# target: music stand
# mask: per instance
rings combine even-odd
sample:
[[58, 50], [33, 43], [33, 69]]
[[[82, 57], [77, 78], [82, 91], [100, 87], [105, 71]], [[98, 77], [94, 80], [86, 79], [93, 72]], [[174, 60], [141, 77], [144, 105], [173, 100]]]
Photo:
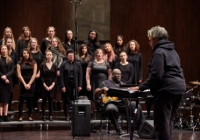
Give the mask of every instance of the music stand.
[[[125, 136], [130, 136], [130, 140], [133, 140], [133, 136], [140, 137], [136, 134], [132, 134], [134, 133], [134, 131], [136, 124], [137, 110], [139, 102], [139, 98], [134, 98], [136, 103], [134, 112], [133, 117], [133, 123], [131, 120], [132, 117], [132, 113], [131, 109], [132, 111], [131, 100], [130, 98], [127, 98], [123, 101], [125, 102], [126, 114], [128, 123], [128, 127], [130, 132], [126, 134], [120, 136], [120, 138], [127, 137]], [[128, 100], [130, 103], [130, 108], [128, 102]]]

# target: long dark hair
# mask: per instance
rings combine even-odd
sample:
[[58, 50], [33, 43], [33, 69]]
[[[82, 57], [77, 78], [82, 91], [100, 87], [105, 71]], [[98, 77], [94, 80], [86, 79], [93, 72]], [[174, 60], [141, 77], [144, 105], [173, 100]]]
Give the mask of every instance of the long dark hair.
[[[87, 45], [86, 44], [82, 44], [79, 48], [78, 53], [76, 56], [77, 60], [81, 60], [81, 56], [83, 55], [82, 51], [83, 47], [86, 47], [87, 49]], [[91, 59], [90, 55], [88, 54], [88, 50], [87, 53], [85, 55], [85, 61], [90, 61]]]
[[34, 61], [30, 52], [27, 48], [24, 48], [21, 53], [20, 60], [21, 64], [23, 64], [24, 66], [25, 62], [23, 55], [23, 52], [26, 51], [28, 51], [26, 52], [30, 55], [29, 56], [27, 63], [31, 65], [33, 67], [35, 63], [35, 61]]
[[[116, 37], [115, 46], [114, 48], [117, 49], [121, 48], [125, 48], [125, 46], [124, 39], [122, 35], [119, 35]], [[121, 38], [123, 42], [121, 46], [119, 46], [117, 42], [118, 38]]]
[[[72, 30], [66, 30], [64, 38], [64, 43], [66, 44], [69, 40], [67, 37], [68, 32], [71, 31], [72, 33], [72, 37], [73, 35], [73, 34]], [[73, 43], [73, 40], [71, 40], [71, 43]]]
[[[100, 44], [98, 40], [98, 34], [96, 30], [92, 29], [91, 29], [88, 34], [88, 38], [87, 41], [88, 41], [87, 45], [92, 45], [93, 44], [97, 46], [101, 45]], [[96, 34], [96, 36], [94, 40], [91, 40], [90, 38], [90, 34], [91, 32], [95, 32]]]

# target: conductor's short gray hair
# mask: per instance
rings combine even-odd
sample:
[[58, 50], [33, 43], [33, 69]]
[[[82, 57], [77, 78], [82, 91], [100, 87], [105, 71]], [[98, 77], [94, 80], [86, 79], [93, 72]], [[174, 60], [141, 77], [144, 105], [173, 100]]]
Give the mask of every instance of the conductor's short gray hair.
[[158, 38], [159, 40], [164, 39], [168, 39], [169, 35], [168, 37], [168, 33], [164, 27], [156, 26], [154, 27], [153, 27], [149, 30], [147, 32], [147, 36], [153, 39]]

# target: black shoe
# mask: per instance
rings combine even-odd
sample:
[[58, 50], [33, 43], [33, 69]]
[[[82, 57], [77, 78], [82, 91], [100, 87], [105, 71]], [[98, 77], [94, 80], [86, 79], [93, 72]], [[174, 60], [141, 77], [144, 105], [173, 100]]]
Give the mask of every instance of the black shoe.
[[153, 120], [155, 118], [152, 116], [148, 116], [147, 115], [146, 120]]
[[53, 121], [52, 116], [50, 116], [49, 119], [49, 121]]
[[69, 119], [66, 115], [65, 117], [65, 121], [69, 121]]
[[120, 129], [115, 132], [119, 135], [122, 135], [126, 133], [123, 131], [121, 130], [123, 129]]
[[45, 116], [42, 116], [42, 121], [46, 121], [46, 120]]
[[9, 122], [9, 120], [7, 116], [4, 116], [4, 122]]
[[96, 133], [96, 130], [94, 129], [94, 125], [91, 125], [91, 133]]

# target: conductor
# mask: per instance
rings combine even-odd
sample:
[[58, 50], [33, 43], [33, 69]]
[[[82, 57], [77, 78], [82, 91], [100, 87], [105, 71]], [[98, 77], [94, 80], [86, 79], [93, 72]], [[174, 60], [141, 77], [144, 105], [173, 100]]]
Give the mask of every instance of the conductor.
[[178, 55], [174, 48], [174, 44], [168, 40], [168, 33], [164, 27], [156, 26], [148, 30], [147, 34], [149, 41], [149, 43], [152, 49], [152, 57], [148, 65], [148, 71], [149, 75], [145, 82], [138, 87], [131, 88], [134, 90], [140, 90], [142, 91], [146, 89], [150, 89], [152, 94], [154, 95], [154, 121], [155, 131], [157, 131], [159, 140], [172, 140], [172, 132], [173, 120], [175, 116], [183, 95], [185, 92], [186, 87], [185, 86], [185, 81], [182, 70], [180, 64], [180, 60]]

